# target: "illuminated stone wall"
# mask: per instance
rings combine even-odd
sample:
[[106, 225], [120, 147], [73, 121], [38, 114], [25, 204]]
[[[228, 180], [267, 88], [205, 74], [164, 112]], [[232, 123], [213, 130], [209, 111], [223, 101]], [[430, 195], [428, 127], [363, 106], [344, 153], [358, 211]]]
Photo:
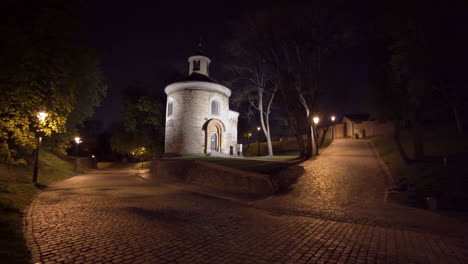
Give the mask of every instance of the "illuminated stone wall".
[[344, 116], [343, 121], [346, 126], [346, 136], [353, 138], [360, 138], [374, 136], [392, 136], [394, 129], [394, 121], [389, 121], [382, 123], [375, 121], [371, 121], [353, 122]]
[[[168, 94], [168, 98], [172, 97], [174, 101], [173, 114], [166, 118], [165, 145], [165, 153], [188, 154], [205, 154], [210, 152], [210, 148], [205, 146], [207, 142], [206, 123], [212, 119], [219, 119], [224, 125], [225, 131], [222, 131], [221, 140], [221, 154], [230, 154], [230, 148], [232, 145], [234, 154], [236, 154], [237, 136], [237, 118], [238, 114], [233, 118], [232, 111], [229, 110], [229, 97], [220, 92], [204, 90], [194, 85], [193, 89], [187, 88]], [[220, 102], [218, 115], [211, 114], [211, 99], [216, 99]]]

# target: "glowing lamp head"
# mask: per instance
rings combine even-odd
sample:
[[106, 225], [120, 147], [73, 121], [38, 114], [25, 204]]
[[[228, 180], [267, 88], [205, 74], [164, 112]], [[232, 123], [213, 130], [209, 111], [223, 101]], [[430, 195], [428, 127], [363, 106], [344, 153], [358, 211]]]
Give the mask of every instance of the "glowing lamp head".
[[318, 124], [319, 122], [319, 117], [315, 116], [314, 118], [313, 116], [313, 120], [314, 124]]
[[83, 143], [82, 142], [80, 137], [75, 137], [74, 139], [76, 143], [77, 144]]
[[37, 118], [38, 117], [40, 121], [44, 121], [46, 118], [48, 114], [45, 112], [40, 112], [37, 114]]
[[331, 116], [331, 121], [334, 122], [335, 120], [335, 116], [333, 116], [335, 115]]
[[92, 158], [95, 158], [95, 155], [91, 155]]
[[262, 129], [258, 126], [257, 129], [259, 131]]
[[252, 136], [252, 133], [249, 132], [248, 135], [249, 137]]

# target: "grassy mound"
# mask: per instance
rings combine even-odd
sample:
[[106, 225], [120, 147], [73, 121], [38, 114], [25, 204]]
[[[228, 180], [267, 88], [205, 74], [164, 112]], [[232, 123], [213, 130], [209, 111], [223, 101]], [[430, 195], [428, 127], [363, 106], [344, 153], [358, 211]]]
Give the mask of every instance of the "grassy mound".
[[[445, 130], [428, 130], [425, 136], [425, 153], [427, 156], [425, 161], [407, 164], [401, 159], [397, 148], [392, 138], [382, 136], [370, 138], [376, 147], [381, 157], [389, 168], [401, 192], [393, 194], [391, 198], [395, 201], [419, 207], [426, 207], [425, 201], [427, 197], [437, 198], [439, 209], [468, 210], [468, 195], [465, 190], [468, 186], [468, 168], [465, 164], [468, 157], [468, 139]], [[402, 136], [402, 144], [410, 156], [413, 156], [410, 131], [403, 131]]]
[[[281, 158], [275, 157], [277, 156], [269, 157], [265, 156], [261, 157], [255, 157], [255, 159], [243, 158], [230, 158], [224, 157], [202, 156], [198, 156], [192, 155], [190, 156], [183, 156], [169, 159], [194, 159], [201, 160], [212, 163], [222, 166], [236, 169], [259, 173], [269, 174], [273, 174], [292, 165], [286, 161], [282, 161], [285, 159], [293, 159], [298, 156], [281, 156]], [[278, 161], [274, 160], [278, 158]]]

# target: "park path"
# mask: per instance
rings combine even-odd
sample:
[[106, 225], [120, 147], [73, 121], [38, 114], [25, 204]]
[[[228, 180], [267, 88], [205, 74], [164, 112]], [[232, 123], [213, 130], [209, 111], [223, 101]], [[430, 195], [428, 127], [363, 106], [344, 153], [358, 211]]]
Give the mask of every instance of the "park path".
[[261, 207], [274, 208], [284, 210], [313, 213], [332, 218], [355, 218], [361, 216], [355, 212], [360, 210], [381, 207], [384, 202], [384, 196], [387, 185], [385, 181], [385, 175], [379, 166], [374, 153], [367, 141], [357, 140], [337, 139], [315, 159], [304, 162], [299, 165], [305, 168], [305, 173], [291, 189], [291, 191], [283, 195], [273, 196], [253, 204]]
[[[250, 263], [468, 263], [467, 241], [465, 237], [368, 222], [352, 221], [320, 216], [302, 216], [294, 213], [255, 208], [257, 204], [253, 206], [192, 192], [171, 186], [148, 182], [138, 177], [130, 170], [104, 170], [73, 177], [47, 188], [34, 199], [25, 216], [25, 237], [31, 252], [33, 263]], [[332, 182], [325, 184], [311, 193], [320, 196], [329, 194], [331, 197], [317, 198], [321, 204], [335, 209], [328, 211], [341, 215], [346, 207], [356, 208], [359, 199], [343, 194], [331, 193], [334, 189]], [[362, 195], [370, 200], [363, 203], [364, 207], [374, 208], [373, 204], [380, 204], [383, 187], [377, 187]], [[349, 192], [366, 190], [359, 181], [354, 187], [347, 186], [344, 181], [335, 187]], [[305, 189], [296, 188], [289, 195], [304, 198]], [[350, 201], [332, 202], [342, 197], [349, 197]], [[298, 208], [304, 209], [307, 203], [297, 203]], [[304, 163], [305, 166], [315, 166], [313, 161]], [[315, 163], [328, 157], [324, 154]], [[334, 153], [332, 146], [326, 155]], [[375, 182], [380, 181], [376, 175]]]
[[403, 227], [420, 228], [436, 232], [449, 233], [456, 235], [462, 233], [468, 236], [468, 229], [465, 224], [436, 212], [399, 205], [386, 201], [386, 191], [390, 185], [391, 179], [386, 175], [377, 155], [373, 149], [371, 143], [366, 140], [342, 139], [335, 139], [332, 144], [319, 155], [316, 159], [307, 161], [300, 164], [305, 169], [305, 173], [291, 189], [289, 193], [269, 197], [264, 200], [256, 201], [251, 204], [256, 207], [291, 214], [306, 215], [335, 220]]

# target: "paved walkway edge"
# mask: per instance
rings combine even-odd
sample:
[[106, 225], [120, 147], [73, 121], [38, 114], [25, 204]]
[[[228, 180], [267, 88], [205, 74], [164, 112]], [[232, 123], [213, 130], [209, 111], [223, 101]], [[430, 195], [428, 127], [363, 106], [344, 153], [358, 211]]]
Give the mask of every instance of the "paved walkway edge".
[[372, 141], [368, 140], [367, 141], [371, 147], [374, 152], [375, 156], [380, 167], [382, 169], [386, 176], [386, 180], [388, 184], [388, 187], [386, 192], [385, 193], [384, 202], [388, 202], [388, 196], [389, 190], [397, 188], [396, 184], [395, 183], [394, 177], [388, 167], [382, 159], [375, 146]]
[[[73, 177], [78, 176], [83, 174], [84, 173], [80, 173], [72, 175], [66, 177], [62, 179], [57, 180], [48, 185], [44, 188], [40, 189], [39, 190], [32, 198], [30, 201], [29, 205], [26, 206], [23, 211], [22, 224], [23, 224], [22, 228], [23, 236], [28, 252], [30, 258], [31, 258], [33, 254], [33, 250], [32, 248], [33, 246], [37, 248], [37, 242], [33, 234], [33, 230], [30, 228], [28, 228], [28, 223], [29, 225], [32, 221], [32, 217], [30, 217], [31, 213], [30, 214], [30, 209], [32, 206], [33, 202], [45, 189], [58, 183]], [[34, 245], [27, 239], [28, 235], [33, 239], [34, 243]]]

